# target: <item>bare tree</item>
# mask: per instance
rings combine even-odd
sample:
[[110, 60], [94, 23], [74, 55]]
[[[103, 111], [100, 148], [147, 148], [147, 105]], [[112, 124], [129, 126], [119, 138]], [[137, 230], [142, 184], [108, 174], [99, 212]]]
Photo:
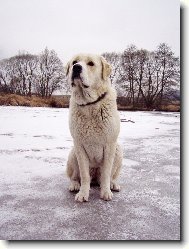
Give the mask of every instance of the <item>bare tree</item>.
[[0, 61], [0, 91], [2, 92], [9, 93], [10, 91], [10, 85], [9, 85], [11, 78], [9, 72], [9, 61], [4, 59], [5, 60]]
[[33, 92], [43, 97], [47, 97], [51, 96], [53, 92], [57, 90], [63, 88], [67, 89], [67, 84], [65, 84], [65, 73], [63, 69], [63, 65], [61, 61], [56, 54], [54, 50], [49, 51], [47, 48], [38, 56], [25, 53], [20, 53], [17, 55], [6, 60], [1, 61], [0, 66], [0, 87], [4, 92], [6, 88], [6, 91], [23, 95], [27, 95], [31, 96]]
[[141, 83], [140, 93], [141, 93], [146, 106], [146, 107], [151, 108], [158, 105], [161, 105], [166, 92], [170, 92], [172, 88], [179, 85], [179, 58], [175, 57], [173, 53], [169, 47], [165, 44], [159, 44], [157, 51], [153, 52], [148, 52], [145, 60], [144, 69], [144, 77]]
[[5, 84], [9, 90], [9, 92], [22, 94], [23, 95], [30, 95], [31, 97], [32, 89], [32, 84], [34, 84], [34, 80], [36, 77], [35, 70], [37, 63], [37, 57], [33, 55], [29, 54], [20, 54], [5, 60], [3, 60], [0, 66], [0, 74], [1, 82], [4, 82], [4, 86]]
[[136, 81], [135, 77], [137, 68], [137, 49], [135, 45], [131, 45], [123, 52], [122, 56], [121, 65], [121, 78], [123, 82], [123, 87], [127, 93], [126, 96], [127, 97], [129, 101], [133, 106], [134, 108], [135, 102], [135, 97], [137, 93], [137, 88]]
[[121, 71], [123, 86], [127, 92], [127, 97], [132, 105], [133, 107], [142, 103], [144, 103], [147, 108], [152, 108], [156, 105], [160, 105], [166, 92], [170, 91], [173, 87], [179, 84], [179, 59], [173, 55], [173, 53], [169, 47], [165, 44], [159, 44], [157, 51], [150, 52], [143, 49], [139, 50], [133, 45], [129, 46], [124, 52], [122, 56]]
[[32, 84], [35, 84], [36, 74], [35, 70], [37, 66], [37, 57], [33, 55], [29, 54], [21, 54], [19, 55], [14, 57], [14, 58], [16, 61], [17, 69], [17, 73], [20, 84], [20, 93], [23, 95], [27, 95], [31, 96], [32, 90]]
[[33, 91], [34, 91], [34, 87], [37, 82], [37, 70], [36, 70], [37, 68], [38, 60], [37, 56], [31, 55], [29, 55], [27, 59], [28, 59], [27, 64], [27, 74], [26, 78], [27, 76], [28, 86], [28, 95], [31, 96]]
[[158, 62], [157, 69], [157, 80], [159, 80], [160, 87], [160, 91], [157, 94], [157, 99], [159, 96], [159, 101], [161, 105], [163, 98], [163, 97], [167, 92], [176, 87], [177, 88], [179, 87], [180, 77], [180, 62], [178, 57], [175, 57], [171, 49], [167, 44], [163, 43], [161, 43], [158, 47], [156, 52], [156, 57]]
[[111, 64], [112, 68], [112, 72], [110, 76], [110, 77], [112, 84], [116, 84], [117, 79], [119, 76], [120, 65], [121, 55], [120, 53], [112, 52], [111, 53], [105, 52], [107, 53], [103, 53], [102, 56]]
[[63, 65], [61, 61], [58, 57], [54, 50], [48, 50], [48, 48], [46, 48], [40, 55], [38, 58], [38, 65], [37, 70], [38, 78], [38, 82], [36, 85], [36, 90], [37, 94], [43, 97], [47, 97], [51, 96], [54, 91], [60, 89], [61, 89], [65, 76], [64, 74]]

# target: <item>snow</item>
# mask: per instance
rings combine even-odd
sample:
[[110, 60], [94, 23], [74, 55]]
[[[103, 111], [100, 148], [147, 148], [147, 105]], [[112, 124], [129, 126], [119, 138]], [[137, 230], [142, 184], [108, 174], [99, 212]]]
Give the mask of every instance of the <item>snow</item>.
[[120, 112], [121, 126], [119, 141], [124, 150], [123, 166], [120, 178], [121, 192], [115, 193], [112, 202], [105, 202], [99, 199], [99, 187], [91, 187], [89, 202], [81, 204], [74, 201], [74, 194], [68, 191], [69, 181], [65, 174], [67, 157], [73, 144], [68, 125], [68, 109], [15, 107], [10, 107], [1, 106], [0, 111], [0, 239], [13, 240], [27, 239], [68, 240], [84, 239], [95, 240], [119, 239], [124, 240], [168, 240], [180, 240], [180, 113], [144, 112]]

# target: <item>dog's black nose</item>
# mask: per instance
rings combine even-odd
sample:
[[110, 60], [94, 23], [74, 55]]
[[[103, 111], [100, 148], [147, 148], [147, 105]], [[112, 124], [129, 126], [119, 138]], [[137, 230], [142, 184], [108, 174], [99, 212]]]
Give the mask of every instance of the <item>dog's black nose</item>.
[[82, 66], [78, 64], [74, 64], [76, 65], [73, 65], [72, 80], [76, 78], [79, 78], [80, 76], [81, 71], [82, 73]]
[[73, 72], [77, 74], [80, 74], [82, 70], [82, 66], [78, 64], [75, 64], [73, 67]]

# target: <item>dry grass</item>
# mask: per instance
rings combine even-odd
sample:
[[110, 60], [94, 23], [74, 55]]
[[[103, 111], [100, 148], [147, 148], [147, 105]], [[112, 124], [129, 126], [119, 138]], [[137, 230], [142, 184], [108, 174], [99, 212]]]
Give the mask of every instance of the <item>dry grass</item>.
[[22, 96], [14, 94], [7, 94], [3, 95], [0, 95], [0, 105], [4, 105], [9, 106], [9, 105], [14, 106], [19, 106], [38, 107], [54, 107], [63, 108], [68, 107], [69, 103], [69, 97], [67, 96], [53, 96], [49, 98], [43, 98], [35, 96], [30, 96], [32, 97], [26, 96]]
[[134, 107], [131, 105], [122, 105], [118, 104], [118, 110], [133, 111], [153, 111], [153, 110], [157, 111], [174, 112], [180, 112], [180, 101], [172, 101], [155, 108], [151, 108], [149, 109], [145, 107], [138, 106]]
[[131, 105], [123, 105], [117, 104], [118, 110], [129, 111], [147, 111], [148, 109], [144, 107], [134, 107]]
[[[32, 97], [26, 96], [22, 96], [14, 94], [0, 94], [0, 105], [4, 105], [9, 106], [9, 105], [14, 106], [18, 106], [39, 107], [48, 107], [65, 108], [69, 107], [69, 100], [70, 96], [53, 96], [49, 98], [43, 98], [35, 96], [30, 96]], [[175, 102], [165, 104], [154, 110], [160, 111], [180, 112], [180, 101], [173, 101]], [[133, 108], [132, 105], [122, 105], [118, 104], [118, 110], [133, 111], [146, 111], [149, 109], [142, 107], [137, 107]]]
[[165, 105], [162, 105], [160, 109], [158, 110], [163, 111], [178, 112], [180, 112], [180, 102], [176, 101], [178, 102], [175, 101], [175, 102]]

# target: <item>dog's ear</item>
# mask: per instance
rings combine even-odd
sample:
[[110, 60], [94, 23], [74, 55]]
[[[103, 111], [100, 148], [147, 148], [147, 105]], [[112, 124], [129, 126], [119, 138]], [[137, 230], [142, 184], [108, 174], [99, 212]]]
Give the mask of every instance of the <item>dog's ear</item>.
[[105, 80], [109, 77], [112, 71], [112, 69], [111, 65], [107, 62], [103, 56], [101, 56], [102, 68], [102, 78]]
[[65, 67], [64, 70], [65, 68], [66, 77], [68, 75], [70, 66], [70, 63], [68, 62]]

